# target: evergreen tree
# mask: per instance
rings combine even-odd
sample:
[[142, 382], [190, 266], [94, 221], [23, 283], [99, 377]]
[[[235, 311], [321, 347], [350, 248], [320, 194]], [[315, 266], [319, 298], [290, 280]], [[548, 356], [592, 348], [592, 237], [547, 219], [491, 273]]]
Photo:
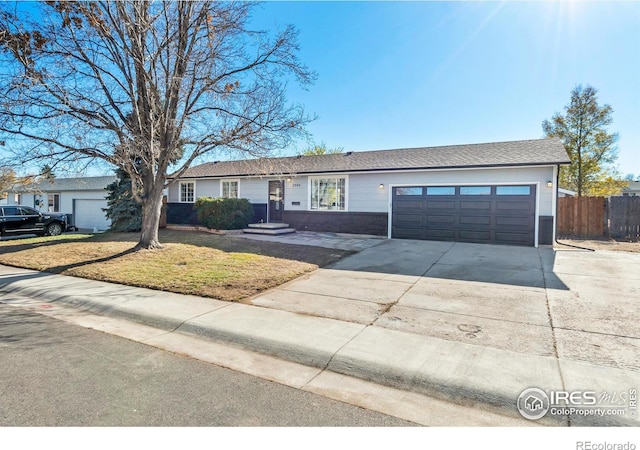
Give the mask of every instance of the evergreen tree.
[[111, 231], [122, 232], [133, 232], [141, 230], [142, 218], [142, 205], [133, 198], [131, 180], [124, 170], [118, 169], [116, 173], [118, 179], [106, 187], [108, 194], [106, 198], [108, 207], [104, 209], [107, 218], [111, 219]]

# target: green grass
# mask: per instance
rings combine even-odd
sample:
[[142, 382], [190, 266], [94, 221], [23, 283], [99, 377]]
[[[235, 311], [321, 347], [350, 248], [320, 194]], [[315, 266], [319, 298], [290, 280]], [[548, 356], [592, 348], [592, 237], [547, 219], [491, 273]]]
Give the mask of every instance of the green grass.
[[165, 248], [154, 250], [132, 251], [138, 239], [138, 233], [108, 233], [95, 235], [77, 234], [65, 234], [54, 237], [42, 237], [0, 241], [0, 264], [7, 265], [167, 291], [209, 297], [231, 301], [237, 301], [286, 282], [315, 269], [332, 263], [351, 253], [346, 251], [252, 240], [230, 236], [213, 235], [208, 233], [167, 230], [162, 230], [159, 237]]

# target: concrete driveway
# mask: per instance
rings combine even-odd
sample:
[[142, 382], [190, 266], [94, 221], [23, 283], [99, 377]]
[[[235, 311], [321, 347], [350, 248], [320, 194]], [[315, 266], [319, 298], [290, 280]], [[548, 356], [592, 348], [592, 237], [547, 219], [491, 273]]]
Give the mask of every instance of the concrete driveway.
[[345, 259], [327, 269], [323, 269], [251, 299], [251, 304], [408, 332], [448, 340], [530, 354], [590, 362], [611, 367], [640, 370], [640, 272], [640, 254], [572, 249], [531, 248], [428, 241], [388, 240]]

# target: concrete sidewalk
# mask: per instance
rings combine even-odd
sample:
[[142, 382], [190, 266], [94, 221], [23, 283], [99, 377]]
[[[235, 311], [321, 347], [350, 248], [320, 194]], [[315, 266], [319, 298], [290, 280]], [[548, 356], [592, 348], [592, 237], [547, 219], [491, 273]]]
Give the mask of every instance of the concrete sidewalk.
[[[572, 360], [442, 339], [437, 337], [364, 323], [357, 323], [281, 310], [201, 298], [0, 266], [0, 302], [20, 304], [26, 297], [40, 300], [39, 309], [61, 305], [103, 316], [122, 318], [140, 323], [161, 331], [150, 335], [144, 342], [153, 345], [167, 339], [168, 335], [196, 336], [211, 341], [211, 345], [223, 344], [272, 356], [308, 367], [318, 368], [322, 373], [346, 375], [464, 405], [513, 418], [525, 425], [516, 408], [516, 400], [523, 390], [530, 387], [539, 387], [548, 390], [585, 389], [621, 392], [640, 386], [638, 372]], [[586, 416], [548, 415], [536, 423], [556, 425], [639, 425], [638, 420], [623, 416], [602, 417]]]

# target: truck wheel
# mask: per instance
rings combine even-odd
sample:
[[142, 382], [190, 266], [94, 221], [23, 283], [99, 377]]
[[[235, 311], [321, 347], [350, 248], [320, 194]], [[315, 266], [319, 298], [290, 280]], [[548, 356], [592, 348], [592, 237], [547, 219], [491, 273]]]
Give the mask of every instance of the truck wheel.
[[51, 235], [52, 236], [57, 236], [61, 234], [62, 232], [62, 227], [60, 224], [56, 223], [51, 223], [47, 228], [47, 234]]

